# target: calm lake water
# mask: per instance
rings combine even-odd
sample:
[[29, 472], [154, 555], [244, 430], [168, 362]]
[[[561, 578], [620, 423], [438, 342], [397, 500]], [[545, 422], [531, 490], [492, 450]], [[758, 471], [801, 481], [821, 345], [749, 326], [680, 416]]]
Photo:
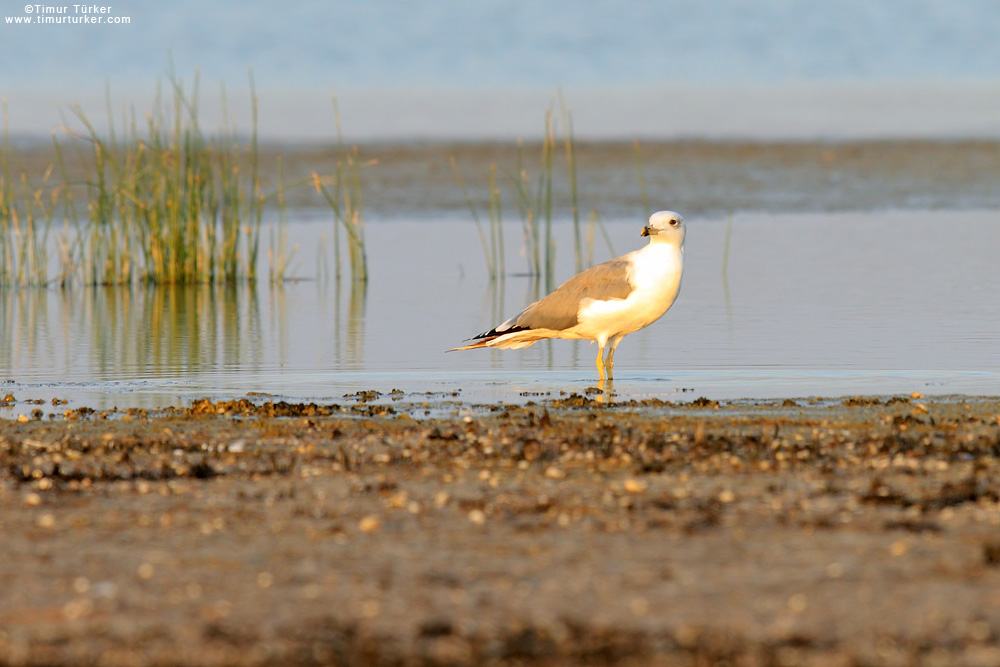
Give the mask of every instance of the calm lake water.
[[[429, 391], [437, 400], [454, 392], [465, 402], [521, 401], [585, 390], [596, 383], [595, 347], [582, 342], [546, 341], [524, 350], [444, 352], [463, 340], [492, 326], [536, 298], [544, 289], [522, 274], [518, 223], [508, 223], [508, 278], [499, 286], [488, 281], [479, 240], [471, 223], [396, 220], [368, 224], [370, 280], [366, 290], [355, 290], [318, 270], [315, 249], [329, 246], [330, 222], [304, 219], [292, 224], [291, 235], [300, 246], [295, 273], [305, 280], [230, 288], [100, 288], [0, 290], [0, 390], [21, 400], [58, 398], [95, 408], [155, 407], [183, 403], [198, 397], [231, 398], [255, 391], [293, 400], [339, 401], [358, 390], [403, 390], [412, 401]], [[728, 219], [690, 217], [683, 288], [676, 304], [659, 322], [625, 339], [616, 356], [614, 389], [620, 398], [756, 398], [923, 392], [927, 394], [1000, 394], [1000, 280], [995, 253], [1000, 244], [1000, 213], [993, 211], [874, 211], [814, 214], [740, 214], [733, 216], [727, 272], [722, 269]], [[606, 224], [617, 255], [640, 246], [641, 220], [612, 220]], [[559, 277], [573, 273], [570, 223], [557, 223]], [[594, 248], [597, 261], [612, 256], [599, 240]], [[28, 412], [21, 402], [3, 413]]]
[[[244, 133], [250, 126], [248, 65], [254, 68], [262, 141], [311, 149], [336, 137], [330, 94], [336, 91], [346, 138], [395, 146], [401, 154], [423, 139], [470, 143], [538, 137], [558, 92], [564, 92], [577, 138], [650, 141], [680, 137], [769, 142], [776, 138], [832, 140], [830, 155], [772, 159], [750, 148], [721, 160], [711, 148], [648, 170], [650, 192], [685, 213], [689, 223], [686, 273], [679, 301], [659, 323], [626, 339], [617, 353], [615, 390], [623, 397], [768, 397], [873, 393], [1000, 393], [1000, 313], [995, 252], [1000, 240], [993, 163], [967, 157], [993, 153], [993, 144], [956, 158], [836, 144], [843, 139], [1000, 137], [1000, 5], [988, 0], [795, 3], [779, 0], [525, 2], [440, 0], [275, 4], [253, 1], [151, 3], [123, 0], [110, 13], [129, 21], [88, 30], [82, 25], [24, 23], [26, 6], [11, 5], [0, 12], [1, 91], [11, 138], [20, 145], [49, 145], [53, 129], [76, 122], [66, 106], [78, 102], [101, 129], [108, 115], [142, 117], [151, 107], [157, 80], [171, 67], [189, 89], [200, 71], [199, 123], [209, 132], [230, 121]], [[555, 341], [520, 351], [443, 352], [517, 311], [545, 291], [523, 275], [518, 224], [507, 226], [508, 278], [490, 285], [476, 233], [457, 194], [413, 213], [434, 174], [456, 193], [446, 160], [394, 172], [388, 158], [378, 165], [388, 176], [367, 200], [370, 283], [361, 292], [317, 270], [316, 254], [332, 227], [298, 208], [290, 237], [299, 245], [299, 281], [237, 288], [0, 290], [0, 391], [25, 399], [68, 399], [71, 405], [156, 407], [206, 395], [221, 398], [257, 391], [290, 398], [330, 401], [362, 389], [450, 394], [469, 400], [528, 400], [524, 395], [582, 391], [595, 381], [592, 345]], [[629, 161], [600, 173], [582, 190], [605, 215], [616, 254], [639, 247], [635, 169]], [[570, 225], [559, 221], [559, 277], [571, 276]], [[882, 156], [870, 168], [850, 169], [858, 152]], [[728, 263], [722, 262], [730, 210], [734, 210]], [[596, 261], [612, 256], [598, 241]], [[22, 402], [0, 414], [27, 410]]]

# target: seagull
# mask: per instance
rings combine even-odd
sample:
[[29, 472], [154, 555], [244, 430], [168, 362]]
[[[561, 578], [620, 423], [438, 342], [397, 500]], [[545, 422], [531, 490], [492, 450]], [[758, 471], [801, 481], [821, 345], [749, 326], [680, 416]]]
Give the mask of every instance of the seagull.
[[652, 215], [640, 234], [650, 240], [645, 247], [589, 268], [574, 276], [548, 295], [494, 328], [470, 339], [475, 342], [448, 351], [468, 350], [488, 347], [519, 349], [548, 338], [587, 339], [597, 342], [599, 347], [596, 363], [601, 381], [612, 379], [614, 351], [624, 336], [648, 326], [664, 315], [674, 302], [680, 290], [683, 266], [685, 230], [683, 217], [674, 211], [660, 211]]

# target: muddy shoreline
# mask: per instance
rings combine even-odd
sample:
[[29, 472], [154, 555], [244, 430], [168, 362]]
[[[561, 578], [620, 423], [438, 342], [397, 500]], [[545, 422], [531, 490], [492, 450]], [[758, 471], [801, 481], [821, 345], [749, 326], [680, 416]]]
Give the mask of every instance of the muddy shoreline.
[[421, 417], [421, 406], [360, 393], [335, 406], [276, 404], [265, 399], [195, 403], [190, 409], [106, 414], [74, 409], [55, 419], [0, 422], [0, 664], [628, 664], [994, 664], [1000, 661], [1000, 399], [892, 397], [716, 403], [600, 402], [601, 395], [573, 396], [522, 405], [451, 405], [452, 417]]

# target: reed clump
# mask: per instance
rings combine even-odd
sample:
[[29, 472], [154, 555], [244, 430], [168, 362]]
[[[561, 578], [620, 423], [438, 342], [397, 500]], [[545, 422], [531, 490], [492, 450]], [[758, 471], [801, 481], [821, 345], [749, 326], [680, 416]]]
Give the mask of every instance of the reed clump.
[[229, 120], [224, 87], [221, 94], [224, 127], [208, 134], [199, 123], [199, 83], [197, 74], [190, 88], [171, 73], [157, 88], [152, 110], [139, 118], [132, 109], [115, 116], [108, 96], [106, 126], [100, 127], [77, 105], [59, 138], [53, 136], [54, 156], [41, 175], [19, 164], [10, 142], [4, 105], [4, 130], [0, 140], [0, 286], [172, 284], [227, 284], [258, 281], [265, 255], [270, 267], [265, 277], [275, 283], [286, 279], [296, 247], [289, 247], [286, 212], [286, 192], [314, 184], [335, 214], [338, 277], [340, 273], [339, 236], [346, 233], [352, 281], [367, 280], [361, 171], [362, 162], [357, 149], [344, 147], [337, 118], [339, 157], [333, 171], [312, 171], [312, 177], [286, 186], [281, 158], [277, 162], [277, 184], [268, 186], [263, 176], [262, 161], [258, 138], [258, 106], [252, 71], [249, 78], [251, 110], [249, 131], [243, 134]]
[[333, 103], [338, 149], [333, 171], [322, 177], [316, 170], [312, 172], [313, 185], [329, 206], [334, 217], [334, 250], [336, 279], [342, 278], [341, 230], [346, 238], [348, 263], [352, 283], [367, 283], [367, 257], [365, 242], [362, 185], [361, 173], [363, 168], [375, 162], [362, 163], [356, 146], [348, 148], [344, 142], [337, 103], [335, 97]]
[[508, 274], [505, 264], [502, 181], [508, 187], [507, 196], [512, 198], [520, 220], [527, 275], [544, 283], [548, 291], [554, 287], [556, 255], [558, 243], [553, 231], [553, 187], [557, 178], [556, 157], [562, 151], [569, 196], [569, 217], [572, 223], [574, 264], [577, 273], [593, 263], [596, 232], [600, 230], [609, 249], [613, 250], [600, 214], [594, 209], [583, 223], [577, 179], [577, 150], [573, 130], [572, 115], [560, 96], [558, 120], [552, 107], [546, 111], [544, 132], [536, 169], [533, 174], [522, 142], [518, 142], [517, 162], [512, 172], [499, 170], [495, 164], [491, 166], [489, 177], [488, 215], [489, 227], [485, 227], [454, 159], [450, 162], [476, 225], [483, 248], [488, 274], [491, 281], [501, 280]]
[[[85, 284], [165, 284], [216, 283], [256, 280], [265, 196], [261, 186], [257, 132], [257, 102], [250, 77], [252, 125], [248, 141], [241, 140], [235, 128], [227, 126], [216, 135], [205, 134], [198, 121], [199, 92], [197, 78], [189, 93], [178, 78], [169, 78], [170, 99], [166, 104], [158, 88], [153, 110], [141, 124], [132, 113], [116, 128], [109, 104], [107, 133], [102, 135], [81, 108], [73, 107], [73, 113], [86, 131], [72, 133], [79, 141], [73, 144], [77, 159], [88, 165], [84, 185], [86, 215], [79, 217], [75, 246], [69, 257], [73, 270]], [[62, 165], [64, 149], [57, 146], [57, 159]]]
[[2, 101], [3, 129], [0, 139], [0, 285], [17, 285], [44, 284], [49, 282], [48, 275], [50, 241], [50, 231], [57, 213], [61, 187], [52, 185], [54, 178], [52, 165], [48, 166], [37, 183], [32, 181], [26, 168], [14, 160], [15, 154], [11, 146], [6, 101]]

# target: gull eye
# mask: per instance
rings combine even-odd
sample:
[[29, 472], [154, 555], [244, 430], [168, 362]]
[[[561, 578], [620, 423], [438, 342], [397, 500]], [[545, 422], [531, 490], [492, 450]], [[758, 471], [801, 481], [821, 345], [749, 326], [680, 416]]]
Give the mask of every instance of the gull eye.
[[676, 227], [678, 224], [678, 220], [674, 218], [673, 218], [669, 220], [668, 224], [671, 226]]

